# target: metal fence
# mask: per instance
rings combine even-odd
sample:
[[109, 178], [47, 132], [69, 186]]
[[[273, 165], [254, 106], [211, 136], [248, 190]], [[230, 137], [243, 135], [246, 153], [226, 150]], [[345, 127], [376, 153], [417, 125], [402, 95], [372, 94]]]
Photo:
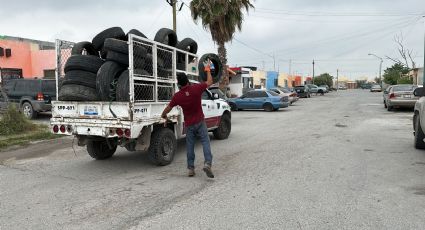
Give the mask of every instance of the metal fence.
[[197, 67], [197, 56], [193, 54], [159, 43], [140, 37], [131, 34], [129, 38], [130, 90], [130, 100], [133, 102], [165, 102], [170, 101], [173, 95], [177, 90], [176, 73], [183, 72], [187, 74], [190, 79], [198, 81], [198, 69], [191, 66]]
[[59, 94], [59, 87], [64, 78], [65, 75], [64, 70], [65, 65], [69, 57], [71, 57], [71, 50], [75, 43], [67, 41], [60, 40], [56, 40], [56, 68], [55, 72], [56, 78], [56, 92], [58, 96]]

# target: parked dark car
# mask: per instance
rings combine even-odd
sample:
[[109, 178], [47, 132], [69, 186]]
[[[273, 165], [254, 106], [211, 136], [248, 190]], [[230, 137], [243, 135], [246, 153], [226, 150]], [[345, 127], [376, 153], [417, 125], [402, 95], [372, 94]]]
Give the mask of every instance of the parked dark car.
[[303, 98], [308, 98], [312, 97], [310, 95], [310, 91], [309, 87], [302, 85], [300, 86], [295, 86], [294, 89], [298, 96], [298, 97]]
[[282, 97], [278, 94], [274, 92], [267, 90], [254, 90], [248, 92], [240, 97], [236, 98], [230, 98], [228, 102], [232, 110], [253, 109], [263, 109], [266, 111], [275, 111], [280, 109], [278, 108], [284, 108], [289, 106], [288, 97]]
[[17, 106], [27, 118], [32, 119], [36, 117], [39, 112], [51, 111], [51, 101], [56, 99], [56, 84], [55, 80], [28, 79], [19, 79], [15, 80], [11, 80], [7, 81], [3, 87], [4, 92], [6, 93], [8, 98], [8, 102], [16, 104]]

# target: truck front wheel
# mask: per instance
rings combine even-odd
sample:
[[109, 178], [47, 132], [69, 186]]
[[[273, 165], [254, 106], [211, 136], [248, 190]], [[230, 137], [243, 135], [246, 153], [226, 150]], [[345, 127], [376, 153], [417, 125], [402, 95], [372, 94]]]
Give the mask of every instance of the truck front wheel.
[[149, 148], [149, 157], [152, 163], [159, 166], [164, 166], [170, 164], [173, 160], [176, 151], [177, 145], [177, 141], [173, 131], [167, 128], [161, 128], [154, 131], [151, 135], [151, 140]]
[[87, 150], [89, 155], [93, 158], [97, 160], [102, 160], [107, 159], [113, 156], [117, 148], [117, 143], [113, 141], [110, 141], [110, 145], [108, 145], [107, 140], [97, 141], [99, 140], [89, 140], [87, 144]]
[[230, 134], [231, 130], [231, 120], [229, 115], [225, 114], [221, 117], [221, 120], [218, 128], [213, 131], [213, 134], [216, 139], [220, 140], [227, 139]]

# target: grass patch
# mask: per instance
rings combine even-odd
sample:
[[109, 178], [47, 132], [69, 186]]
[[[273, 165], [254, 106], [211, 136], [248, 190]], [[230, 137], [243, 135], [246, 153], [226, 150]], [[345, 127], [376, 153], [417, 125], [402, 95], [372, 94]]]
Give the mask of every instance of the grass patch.
[[2, 115], [0, 122], [0, 151], [8, 147], [16, 145], [24, 145], [28, 144], [32, 141], [53, 139], [56, 138], [61, 137], [61, 135], [52, 134], [47, 126], [43, 125], [38, 125], [33, 123], [29, 120], [13, 106], [10, 106]]
[[7, 135], [11, 135], [20, 133], [28, 131], [33, 131], [37, 129], [37, 125], [36, 125], [31, 122], [21, 113], [19, 111], [14, 105], [12, 105], [8, 107], [8, 108], [2, 115], [2, 116], [0, 120], [0, 136]]

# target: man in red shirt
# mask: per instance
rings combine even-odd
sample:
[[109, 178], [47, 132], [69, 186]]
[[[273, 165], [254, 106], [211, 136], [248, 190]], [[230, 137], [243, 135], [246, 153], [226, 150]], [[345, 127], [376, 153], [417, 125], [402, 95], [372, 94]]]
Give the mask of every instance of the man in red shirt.
[[164, 110], [161, 116], [162, 118], [167, 119], [167, 114], [171, 111], [174, 106], [179, 106], [183, 109], [184, 119], [186, 130], [187, 165], [188, 169], [188, 176], [191, 177], [195, 176], [194, 167], [195, 154], [194, 150], [195, 140], [197, 136], [199, 137], [203, 147], [204, 157], [204, 165], [203, 170], [209, 178], [214, 178], [211, 168], [212, 162], [212, 157], [208, 132], [203, 113], [201, 103], [201, 95], [209, 86], [213, 84], [212, 75], [211, 77], [210, 68], [211, 62], [209, 61], [204, 64], [204, 70], [207, 75], [207, 81], [199, 84], [190, 84], [186, 74], [182, 73], [177, 73], [177, 82], [180, 87], [180, 91], [175, 94], [169, 104]]

